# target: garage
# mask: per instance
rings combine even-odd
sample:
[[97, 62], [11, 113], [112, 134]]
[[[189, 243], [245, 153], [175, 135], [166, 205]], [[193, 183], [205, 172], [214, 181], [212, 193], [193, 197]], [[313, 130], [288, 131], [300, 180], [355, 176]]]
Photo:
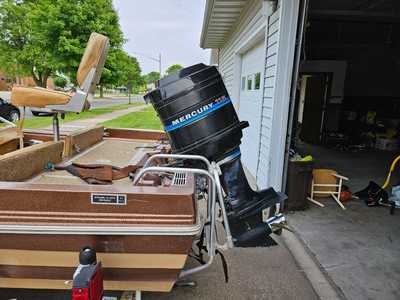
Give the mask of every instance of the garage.
[[[235, 3], [219, 0], [209, 0], [204, 22], [200, 46], [213, 49], [211, 63], [217, 64], [230, 95], [241, 118], [250, 122], [250, 128], [246, 129], [241, 149], [245, 166], [260, 190], [270, 186], [289, 194], [288, 204], [296, 198], [304, 202], [307, 209], [295, 211], [288, 208], [288, 223], [345, 299], [400, 299], [399, 283], [400, 211], [397, 207], [391, 215], [392, 202], [384, 201], [381, 190], [392, 162], [400, 153], [400, 53], [400, 2], [396, 0], [342, 0], [244, 1]], [[329, 194], [313, 199], [324, 207], [307, 200], [311, 191], [312, 173], [313, 169], [326, 169], [330, 178], [342, 176], [342, 190], [350, 201], [335, 201]], [[372, 180], [380, 190], [376, 195], [377, 203], [368, 203], [369, 194], [358, 199], [351, 196], [368, 186]], [[388, 199], [393, 196], [392, 188], [400, 185], [400, 166], [396, 166], [391, 174], [391, 180], [385, 190]], [[305, 158], [311, 166], [291, 172], [291, 162]], [[301, 193], [292, 193], [288, 186], [291, 180], [304, 188]], [[260, 92], [256, 87], [256, 75], [261, 73]], [[255, 41], [260, 35], [264, 41], [258, 45]], [[307, 172], [310, 177], [303, 182], [302, 178]], [[257, 59], [259, 47], [262, 58]]]
[[[293, 121], [291, 147], [303, 153], [318, 157], [321, 167], [333, 168], [351, 179], [348, 184], [353, 192], [362, 189], [371, 180], [383, 183], [390, 165], [400, 151], [400, 90], [398, 83], [400, 76], [400, 14], [394, 13], [400, 9], [400, 4], [395, 1], [379, 1], [379, 5], [370, 1], [326, 1], [322, 2], [311, 0], [309, 4], [308, 17], [303, 35], [302, 53], [299, 68]], [[399, 172], [393, 172], [392, 181], [399, 183]]]
[[264, 60], [264, 41], [261, 41], [242, 55], [241, 76], [239, 111], [239, 117], [243, 120], [249, 120], [250, 127], [245, 130], [242, 142], [242, 160], [252, 175], [257, 173], [258, 154], [260, 141], [259, 129], [261, 125], [261, 117], [263, 94], [263, 83], [261, 79], [263, 76], [263, 65], [259, 63]]
[[[400, 2], [391, 0], [373, 1], [332, 1], [309, 0], [302, 38], [303, 44], [299, 50], [299, 69], [293, 95], [289, 148], [302, 157], [309, 155], [313, 157], [314, 181], [318, 180], [314, 169], [326, 169], [344, 176], [343, 189], [355, 196], [347, 201], [342, 197], [344, 209], [330, 196], [312, 198], [324, 206], [308, 201], [306, 210], [294, 213], [290, 218], [291, 224], [330, 276], [348, 299], [398, 299], [400, 295], [396, 287], [399, 271], [399, 208], [393, 209], [396, 205], [396, 190], [400, 188], [400, 165], [395, 166], [385, 191], [380, 190], [386, 180], [391, 164], [400, 154]], [[368, 193], [356, 193], [370, 186], [371, 180], [379, 190], [368, 189]]]

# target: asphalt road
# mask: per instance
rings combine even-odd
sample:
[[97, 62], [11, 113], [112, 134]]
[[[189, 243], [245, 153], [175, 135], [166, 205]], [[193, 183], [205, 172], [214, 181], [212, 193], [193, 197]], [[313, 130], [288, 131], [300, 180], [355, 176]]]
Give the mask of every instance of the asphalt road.
[[[95, 108], [107, 107], [115, 105], [126, 104], [130, 103], [129, 102], [128, 98], [105, 98], [101, 99], [97, 99], [90, 101], [91, 107], [92, 109]], [[143, 97], [140, 95], [133, 95], [131, 98], [131, 102], [144, 102]], [[29, 119], [34, 117], [29, 108], [26, 109], [25, 118]]]

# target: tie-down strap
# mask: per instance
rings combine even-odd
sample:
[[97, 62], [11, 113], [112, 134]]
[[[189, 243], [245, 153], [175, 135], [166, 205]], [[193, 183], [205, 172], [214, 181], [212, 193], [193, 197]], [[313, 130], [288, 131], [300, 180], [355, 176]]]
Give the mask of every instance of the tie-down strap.
[[56, 170], [66, 170], [71, 174], [80, 178], [86, 182], [90, 184], [102, 184], [100, 185], [112, 184], [113, 180], [119, 180], [128, 177], [130, 173], [135, 173], [137, 169], [143, 167], [140, 165], [129, 165], [125, 167], [121, 168], [109, 165], [99, 164], [84, 164], [72, 163], [68, 165], [55, 165], [54, 168]]

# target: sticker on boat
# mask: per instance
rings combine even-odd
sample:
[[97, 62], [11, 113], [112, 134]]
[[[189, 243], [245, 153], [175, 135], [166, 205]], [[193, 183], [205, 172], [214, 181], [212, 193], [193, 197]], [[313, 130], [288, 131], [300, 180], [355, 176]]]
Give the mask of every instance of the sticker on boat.
[[127, 203], [127, 195], [125, 194], [104, 194], [92, 193], [91, 196], [91, 203], [93, 204], [97, 204], [116, 205], [126, 205]]

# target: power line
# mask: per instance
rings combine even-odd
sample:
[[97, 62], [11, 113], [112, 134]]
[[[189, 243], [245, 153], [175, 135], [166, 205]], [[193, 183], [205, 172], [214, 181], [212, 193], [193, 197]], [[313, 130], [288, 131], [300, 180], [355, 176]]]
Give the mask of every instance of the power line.
[[162, 61], [161, 54], [160, 52], [158, 58], [153, 57], [145, 53], [137, 52], [133, 51], [135, 52], [132, 52], [133, 54], [142, 56], [148, 59], [155, 61], [159, 63], [159, 71], [161, 77], [162, 74]]

